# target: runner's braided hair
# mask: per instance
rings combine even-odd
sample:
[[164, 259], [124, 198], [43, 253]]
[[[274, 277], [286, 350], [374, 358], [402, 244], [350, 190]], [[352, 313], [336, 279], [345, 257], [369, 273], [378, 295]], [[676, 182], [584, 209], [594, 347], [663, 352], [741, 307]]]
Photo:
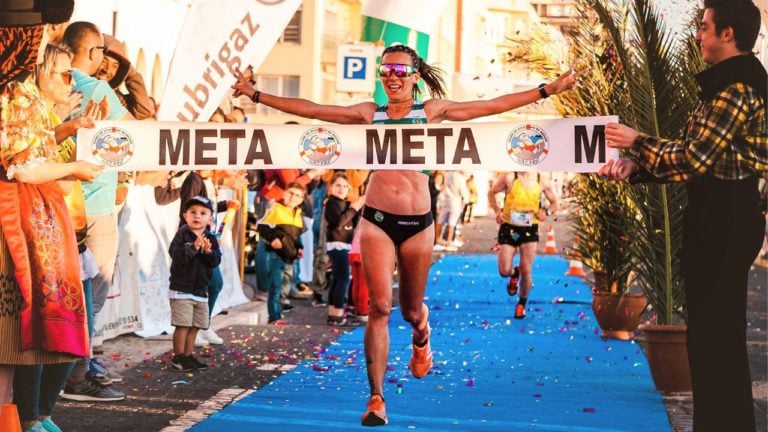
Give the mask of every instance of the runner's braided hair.
[[[386, 48], [382, 53], [382, 57], [388, 53], [400, 52], [408, 54], [411, 58], [414, 69], [418, 72], [426, 84], [433, 98], [444, 98], [446, 94], [444, 76], [444, 71], [437, 67], [427, 64], [418, 54], [415, 50], [406, 45], [398, 44]], [[413, 97], [416, 98], [420, 95], [421, 91], [417, 85], [413, 85]]]

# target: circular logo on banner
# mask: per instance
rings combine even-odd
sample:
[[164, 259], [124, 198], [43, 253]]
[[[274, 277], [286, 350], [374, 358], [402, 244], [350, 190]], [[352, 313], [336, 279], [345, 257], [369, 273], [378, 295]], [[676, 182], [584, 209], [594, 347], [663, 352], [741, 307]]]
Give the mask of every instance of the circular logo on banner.
[[267, 6], [271, 6], [279, 4], [283, 2], [285, 0], [257, 0], [258, 2]]
[[506, 141], [506, 146], [507, 152], [511, 159], [519, 164], [529, 166], [537, 165], [546, 158], [549, 150], [549, 140], [544, 130], [536, 125], [526, 124], [517, 127], [510, 132]]
[[96, 160], [104, 165], [112, 167], [119, 167], [125, 165], [130, 159], [134, 152], [134, 142], [130, 135], [123, 129], [115, 127], [100, 129], [91, 141], [91, 151]]
[[339, 156], [341, 152], [341, 146], [338, 136], [331, 130], [324, 128], [316, 128], [309, 130], [302, 135], [299, 145], [299, 153], [302, 159], [309, 164], [317, 166], [323, 166], [333, 163]]

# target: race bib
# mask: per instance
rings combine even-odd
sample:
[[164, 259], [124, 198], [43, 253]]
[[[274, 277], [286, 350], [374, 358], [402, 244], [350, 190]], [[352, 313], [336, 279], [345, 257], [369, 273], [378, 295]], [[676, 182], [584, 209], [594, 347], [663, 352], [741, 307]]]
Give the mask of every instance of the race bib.
[[511, 212], [510, 217], [510, 221], [512, 225], [525, 226], [532, 226], [534, 218], [534, 213], [516, 212]]

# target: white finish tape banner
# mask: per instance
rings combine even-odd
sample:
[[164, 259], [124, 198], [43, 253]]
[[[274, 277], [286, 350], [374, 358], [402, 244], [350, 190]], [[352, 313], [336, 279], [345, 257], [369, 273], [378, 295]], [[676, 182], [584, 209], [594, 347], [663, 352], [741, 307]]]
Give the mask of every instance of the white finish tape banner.
[[94, 129], [79, 129], [77, 158], [105, 165], [109, 169], [127, 171], [197, 169], [330, 168], [422, 170], [490, 170], [494, 171], [595, 172], [608, 160], [618, 158], [618, 150], [606, 148], [604, 129], [607, 122], [618, 121], [617, 116], [604, 116], [531, 121], [519, 123], [462, 123], [383, 125], [264, 125], [217, 123], [121, 121], [99, 122]]

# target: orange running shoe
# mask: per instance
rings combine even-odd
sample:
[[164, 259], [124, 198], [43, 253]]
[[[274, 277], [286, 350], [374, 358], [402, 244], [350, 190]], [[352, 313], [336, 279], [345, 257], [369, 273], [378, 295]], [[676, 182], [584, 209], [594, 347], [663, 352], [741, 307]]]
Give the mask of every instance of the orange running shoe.
[[525, 306], [522, 304], [518, 303], [515, 308], [514, 318], [517, 319], [524, 319], [526, 315]]
[[510, 276], [509, 281], [507, 287], [507, 291], [510, 296], [516, 295], [518, 290], [518, 283], [520, 275], [519, 267], [515, 265], [513, 274]]
[[361, 424], [364, 426], [380, 426], [388, 424], [388, 420], [386, 414], [386, 407], [382, 395], [374, 394], [369, 400], [367, 406], [367, 410], [361, 417]]
[[409, 364], [413, 376], [418, 379], [422, 378], [428, 374], [433, 362], [433, 356], [430, 345], [430, 337], [431, 329], [428, 322], [429, 310], [427, 306], [423, 305], [425, 311], [424, 320], [426, 332], [427, 338], [424, 346], [418, 347], [414, 342], [412, 345], [412, 355]]

